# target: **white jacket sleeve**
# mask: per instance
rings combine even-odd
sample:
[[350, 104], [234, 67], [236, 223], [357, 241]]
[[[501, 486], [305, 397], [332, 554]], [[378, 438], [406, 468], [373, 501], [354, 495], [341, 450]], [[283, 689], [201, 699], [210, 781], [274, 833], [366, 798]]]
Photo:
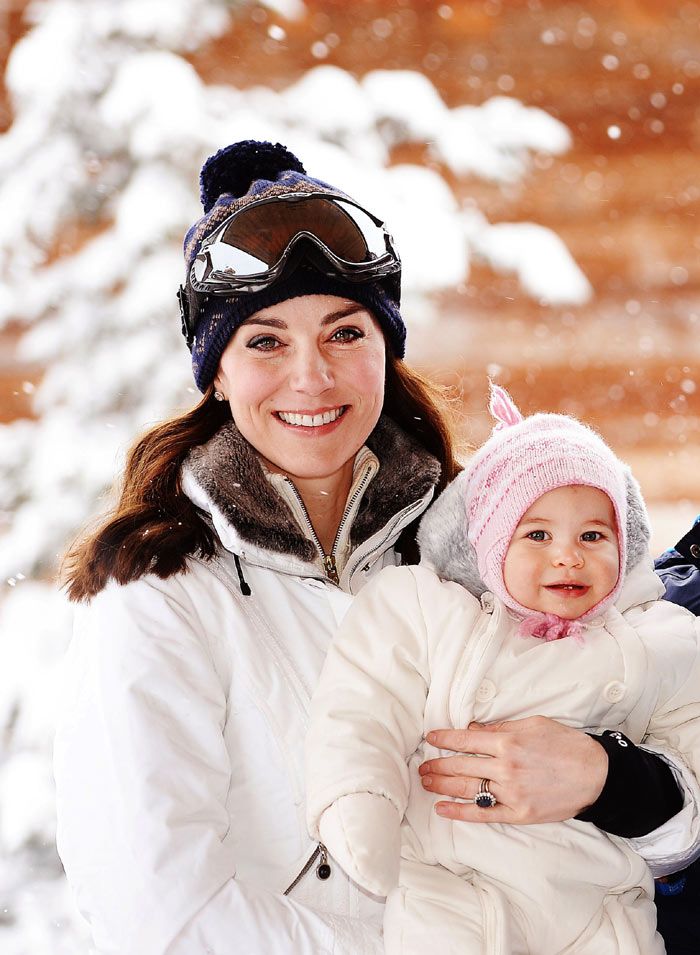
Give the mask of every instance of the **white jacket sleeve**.
[[278, 894], [254, 889], [236, 880], [236, 862], [222, 842], [230, 826], [246, 826], [246, 820], [230, 819], [225, 805], [233, 767], [223, 737], [227, 702], [195, 610], [181, 585], [148, 577], [123, 587], [111, 585], [80, 611], [66, 665], [65, 703], [56, 738], [54, 762], [57, 791], [58, 848], [79, 909], [90, 924], [98, 955], [256, 955], [266, 952], [283, 955], [379, 955], [382, 949], [379, 932], [355, 919], [328, 916]]
[[312, 703], [310, 725], [307, 737], [307, 817], [311, 834], [320, 834], [330, 852], [354, 880], [373, 893], [386, 895], [398, 880], [400, 822], [408, 804], [409, 780], [406, 761], [422, 740], [424, 708], [429, 680], [427, 636], [413, 568], [387, 568], [358, 595], [344, 620], [330, 650]]
[[668, 646], [662, 646], [657, 655], [657, 673], [663, 677], [657, 705], [642, 746], [665, 759], [671, 767], [684, 797], [683, 809], [662, 826], [643, 837], [629, 840], [630, 844], [646, 860], [655, 876], [667, 875], [688, 865], [700, 855], [700, 704], [700, 620], [682, 608], [660, 600], [645, 614], [644, 628], [654, 626], [657, 635], [674, 634], [672, 653]]

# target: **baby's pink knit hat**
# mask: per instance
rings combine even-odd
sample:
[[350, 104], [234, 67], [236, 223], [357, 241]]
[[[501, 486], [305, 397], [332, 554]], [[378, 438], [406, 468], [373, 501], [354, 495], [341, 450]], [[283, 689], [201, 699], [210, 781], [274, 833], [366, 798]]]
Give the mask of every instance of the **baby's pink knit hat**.
[[468, 538], [476, 553], [480, 576], [489, 589], [520, 617], [527, 617], [533, 612], [518, 603], [506, 590], [503, 574], [503, 564], [510, 541], [521, 518], [534, 502], [549, 491], [562, 486], [581, 485], [597, 488], [607, 494], [613, 505], [617, 526], [620, 573], [614, 590], [579, 619], [584, 620], [608, 607], [616, 598], [623, 582], [626, 550], [627, 507], [625, 467], [595, 431], [570, 416], [540, 412], [524, 419], [505, 389], [491, 383], [490, 411], [497, 421], [491, 436], [470, 460], [467, 467], [466, 504], [468, 519]]

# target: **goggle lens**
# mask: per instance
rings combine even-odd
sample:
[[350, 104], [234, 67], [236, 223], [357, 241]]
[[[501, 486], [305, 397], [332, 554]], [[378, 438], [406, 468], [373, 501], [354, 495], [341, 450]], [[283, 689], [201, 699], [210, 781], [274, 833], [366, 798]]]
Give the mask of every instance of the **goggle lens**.
[[271, 273], [282, 264], [295, 240], [307, 237], [325, 252], [330, 252], [339, 267], [361, 266], [379, 259], [389, 260], [399, 268], [398, 257], [391, 246], [389, 236], [383, 227], [361, 208], [340, 198], [313, 194], [309, 195], [286, 195], [252, 204], [232, 215], [201, 249], [193, 264], [192, 276], [196, 284], [212, 283], [211, 291], [217, 292], [216, 285], [230, 281], [242, 284], [246, 282], [265, 284], [273, 278]]

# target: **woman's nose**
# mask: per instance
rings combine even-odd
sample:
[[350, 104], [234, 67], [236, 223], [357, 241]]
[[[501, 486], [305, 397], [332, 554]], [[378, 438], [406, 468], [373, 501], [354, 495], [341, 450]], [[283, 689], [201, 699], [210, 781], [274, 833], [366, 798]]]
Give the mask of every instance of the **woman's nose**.
[[334, 382], [330, 366], [324, 355], [317, 349], [305, 349], [297, 354], [294, 359], [294, 364], [290, 374], [290, 387], [295, 391], [306, 394], [313, 395], [321, 394], [333, 386]]

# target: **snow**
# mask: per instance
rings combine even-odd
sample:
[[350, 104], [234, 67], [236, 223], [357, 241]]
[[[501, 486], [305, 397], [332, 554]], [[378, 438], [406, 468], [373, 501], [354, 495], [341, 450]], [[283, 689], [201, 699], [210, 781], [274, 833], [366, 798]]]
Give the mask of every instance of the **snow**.
[[102, 35], [107, 36], [111, 33], [123, 33], [133, 41], [139, 41], [168, 49], [194, 50], [206, 40], [219, 35], [228, 27], [229, 19], [223, 5], [204, 4], [199, 8], [189, 0], [150, 0], [146, 3], [141, 0], [121, 0], [121, 3], [104, 3], [100, 12], [100, 23]]
[[303, 126], [313, 129], [319, 137], [335, 142], [346, 144], [358, 138], [371, 138], [374, 133], [374, 116], [368, 99], [358, 81], [340, 68], [325, 64], [310, 71], [284, 93], [283, 98], [285, 114], [292, 125]]
[[492, 98], [479, 107], [465, 106], [451, 110], [444, 125], [437, 132], [435, 146], [436, 154], [458, 175], [473, 174], [484, 178], [507, 182], [519, 180], [529, 169], [529, 150], [556, 155], [563, 153], [571, 147], [571, 136], [564, 125], [538, 108], [524, 106], [517, 100], [502, 96]]
[[151, 162], [141, 164], [114, 203], [114, 216], [117, 241], [134, 256], [147, 249], [161, 246], [165, 241], [170, 247], [182, 238], [183, 231], [199, 214], [198, 203], [182, 178], [167, 163]]
[[50, 766], [44, 753], [37, 753], [26, 749], [19, 752], [0, 769], [0, 803], [4, 809], [0, 821], [0, 841], [8, 853], [15, 853], [34, 838], [50, 843], [55, 839], [55, 827], [52, 823], [54, 814], [54, 794]]
[[299, 0], [263, 0], [263, 5], [289, 20], [300, 19], [305, 14], [306, 10], [304, 3]]
[[[442, 288], [451, 288], [465, 280], [469, 271], [469, 248], [465, 232], [461, 225], [454, 196], [442, 177], [430, 169], [409, 165], [396, 165], [388, 171], [382, 206], [387, 206], [386, 216], [401, 254], [403, 272], [415, 276], [411, 286], [412, 292], [427, 292]], [[415, 228], [416, 220], [421, 223], [420, 231]], [[380, 208], [379, 200], [373, 207]]]
[[498, 272], [516, 272], [524, 290], [543, 305], [553, 306], [570, 304], [579, 305], [585, 304], [591, 297], [593, 290], [587, 279], [575, 262], [561, 239], [550, 229], [531, 223], [501, 223], [494, 225], [489, 225], [473, 234], [473, 251], [484, 259]]
[[429, 142], [434, 138], [436, 130], [446, 121], [449, 111], [430, 80], [422, 74], [408, 70], [376, 70], [368, 73], [360, 82], [374, 112], [375, 122], [390, 145], [406, 142]]
[[[526, 177], [536, 154], [559, 154], [570, 146], [570, 134], [556, 119], [505, 96], [477, 106], [448, 107], [426, 75], [410, 71], [375, 70], [358, 80], [331, 65], [318, 65], [284, 90], [206, 86], [183, 56], [224, 32], [229, 22], [229, 3], [225, 0], [48, 0], [29, 6], [31, 28], [13, 49], [5, 75], [16, 119], [0, 140], [0, 326], [11, 319], [26, 323], [19, 354], [46, 369], [31, 398], [37, 419], [0, 426], [0, 605], [0, 725], [6, 745], [0, 759], [0, 861], [0, 881], [9, 915], [0, 919], [0, 950], [8, 955], [76, 955], [85, 941], [85, 928], [75, 914], [52, 843], [54, 827], [49, 759], [61, 659], [69, 638], [71, 609], [52, 583], [61, 553], [87, 519], [106, 506], [105, 494], [133, 438], [147, 425], [196, 399], [174, 294], [183, 276], [181, 237], [199, 214], [197, 175], [203, 159], [227, 142], [250, 137], [284, 142], [301, 157], [311, 174], [341, 186], [388, 222], [404, 262], [404, 313], [433, 321], [436, 293], [464, 283], [474, 257], [517, 276], [524, 290], [539, 301], [575, 304], [585, 300], [588, 284], [559, 238], [535, 223], [490, 223], [474, 207], [462, 208], [441, 172], [507, 183]], [[391, 150], [406, 143], [424, 144], [436, 161], [434, 168], [392, 163]], [[305, 14], [299, 0], [269, 0], [269, 16], [292, 20]], [[77, 240], [69, 238], [76, 222], [84, 229]]]
[[111, 127], [125, 136], [127, 148], [137, 161], [170, 156], [174, 153], [191, 152], [197, 145], [192, 141], [190, 124], [182, 118], [202, 116], [202, 84], [194, 69], [177, 55], [166, 51], [151, 51], [134, 54], [120, 65], [113, 80], [99, 104], [99, 116], [106, 127]]
[[41, 17], [34, 28], [14, 46], [7, 63], [5, 80], [14, 110], [18, 112], [36, 105], [48, 112], [57, 100], [77, 91], [82, 81], [80, 71], [76, 69], [76, 63], [80, 61], [80, 49], [83, 32], [79, 5], [69, 2], [58, 2], [34, 8], [38, 12], [41, 8]]

